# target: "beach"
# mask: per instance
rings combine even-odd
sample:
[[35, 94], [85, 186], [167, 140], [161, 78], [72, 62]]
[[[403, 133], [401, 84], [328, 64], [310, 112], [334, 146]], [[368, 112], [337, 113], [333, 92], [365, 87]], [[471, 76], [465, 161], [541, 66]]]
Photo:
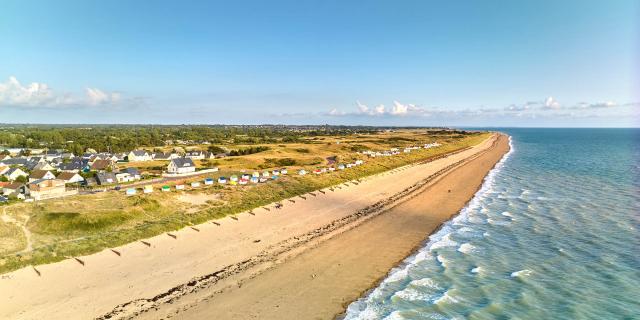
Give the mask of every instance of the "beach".
[[478, 145], [435, 161], [407, 166], [329, 189], [282, 201], [283, 207], [277, 210], [273, 205], [219, 220], [187, 228], [95, 254], [32, 268], [25, 268], [3, 275], [0, 281], [0, 319], [43, 319], [132, 318], [154, 319], [170, 317], [189, 319], [207, 318], [230, 319], [330, 319], [343, 312], [346, 305], [371, 288], [444, 222], [460, 211], [478, 189], [487, 173], [508, 150], [508, 137], [498, 134]]

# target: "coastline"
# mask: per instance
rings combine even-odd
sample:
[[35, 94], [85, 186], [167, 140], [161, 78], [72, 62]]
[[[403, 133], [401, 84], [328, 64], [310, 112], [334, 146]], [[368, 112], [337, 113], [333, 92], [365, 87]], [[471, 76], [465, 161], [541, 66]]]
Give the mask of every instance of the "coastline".
[[[72, 259], [39, 267], [43, 277], [36, 277], [30, 268], [24, 268], [4, 276], [0, 283], [0, 292], [10, 292], [7, 299], [0, 303], [0, 317], [36, 319], [46, 315], [53, 318], [80, 319], [104, 316], [103, 318], [128, 318], [136, 316], [158, 318], [160, 313], [173, 314], [176, 307], [186, 311], [177, 315], [189, 317], [187, 312], [196, 312], [202, 307], [211, 305], [223, 297], [229, 297], [235, 292], [288, 266], [310, 254], [317, 253], [329, 243], [346, 235], [362, 233], [362, 227], [369, 224], [380, 225], [371, 221], [390, 216], [394, 211], [385, 212], [388, 206], [402, 206], [404, 200], [393, 199], [394, 195], [412, 192], [425, 185], [415, 186], [415, 181], [421, 181], [435, 175], [437, 180], [444, 177], [435, 174], [447, 167], [470, 158], [488, 148], [488, 140], [471, 149], [424, 164], [417, 164], [386, 172], [331, 192], [325, 189], [322, 195], [318, 194], [285, 206], [277, 212], [258, 210], [241, 214], [236, 221], [225, 218], [219, 221], [221, 225], [205, 224], [199, 226], [197, 231], [186, 228], [175, 233], [176, 238], [161, 235], [147, 240], [151, 247], [133, 243], [118, 248], [124, 257], [115, 257], [109, 250], [82, 258], [86, 264], [81, 266]], [[30, 295], [17, 289], [22, 286], [30, 288]], [[411, 251], [424, 240], [424, 233], [420, 233], [422, 239], [412, 246]], [[302, 279], [310, 276], [304, 272], [298, 274]], [[393, 260], [394, 266], [404, 258], [398, 259]], [[476, 173], [482, 181], [485, 174]], [[444, 178], [461, 170], [455, 169]], [[468, 198], [461, 197], [462, 202], [466, 203]], [[387, 270], [375, 281], [387, 274]], [[340, 301], [342, 309], [346, 302]]]
[[[437, 177], [408, 198], [401, 200], [382, 214], [374, 217], [353, 228], [335, 236], [241, 284], [219, 290], [195, 302], [164, 306], [148, 314], [142, 314], [141, 319], [167, 318], [184, 319], [207, 319], [213, 317], [228, 319], [322, 319], [341, 318], [350, 304], [368, 293], [389, 275], [391, 271], [422, 247], [428, 235], [436, 233], [463, 209], [480, 189], [486, 176], [510, 149], [507, 138], [501, 135], [498, 144], [482, 155]], [[449, 189], [457, 185], [452, 181], [465, 182], [473, 180], [460, 195], [453, 194], [455, 204], [444, 210], [424, 214], [419, 211], [428, 210], [429, 204], [417, 206], [416, 203], [424, 202], [425, 198], [435, 194], [446, 195], [441, 199], [451, 203]], [[410, 236], [396, 238], [393, 244], [384, 248], [383, 242], [389, 241], [389, 235], [384, 235], [376, 240], [374, 235], [393, 228], [389, 234], [399, 235], [403, 232]], [[417, 215], [401, 223], [396, 223], [401, 216], [406, 214]], [[362, 250], [380, 255], [362, 259]], [[411, 227], [416, 221], [421, 220], [418, 227]], [[348, 245], [350, 250], [340, 250]], [[342, 268], [340, 264], [352, 266]], [[344, 273], [339, 269], [350, 269]]]

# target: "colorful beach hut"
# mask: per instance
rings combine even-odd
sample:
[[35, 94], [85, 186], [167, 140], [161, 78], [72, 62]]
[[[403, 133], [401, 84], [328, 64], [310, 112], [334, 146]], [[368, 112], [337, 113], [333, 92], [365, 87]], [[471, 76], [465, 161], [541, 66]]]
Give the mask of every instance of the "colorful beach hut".
[[200, 187], [200, 182], [195, 181], [191, 183], [191, 187], [193, 188], [197, 188]]
[[226, 184], [227, 182], [227, 181], [226, 177], [222, 176], [218, 178], [218, 183], [221, 184]]
[[145, 185], [143, 188], [143, 192], [146, 194], [154, 192], [153, 191], [153, 186], [151, 185]]
[[184, 190], [185, 188], [186, 187], [182, 184], [177, 184], [175, 187], [176, 190]]
[[128, 196], [132, 196], [136, 194], [137, 192], [138, 191], [134, 188], [128, 188], [126, 191], [126, 195]]
[[170, 187], [168, 185], [164, 185], [164, 187], [163, 185], [161, 189], [162, 191], [163, 192], [168, 192], [170, 191]]
[[215, 181], [211, 178], [207, 178], [204, 180], [204, 184], [207, 185], [212, 185], [214, 182]]

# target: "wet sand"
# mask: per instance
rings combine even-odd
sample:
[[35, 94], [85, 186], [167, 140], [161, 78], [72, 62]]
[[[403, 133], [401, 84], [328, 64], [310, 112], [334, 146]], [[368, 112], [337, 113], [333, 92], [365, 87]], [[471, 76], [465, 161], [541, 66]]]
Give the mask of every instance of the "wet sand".
[[[130, 318], [135, 316], [152, 319], [169, 316], [190, 319], [204, 318], [229, 319], [330, 319], [343, 310], [344, 306], [373, 285], [418, 245], [441, 223], [460, 210], [477, 189], [488, 171], [508, 149], [507, 138], [501, 135], [496, 145], [493, 138], [470, 149], [427, 163], [408, 166], [335, 189], [286, 200], [282, 209], [258, 209], [238, 215], [237, 220], [228, 218], [190, 228], [186, 228], [172, 233], [176, 238], [164, 234], [145, 240], [150, 246], [138, 241], [118, 248], [119, 256], [108, 250], [81, 258], [84, 266], [72, 259], [38, 267], [39, 276], [29, 267], [4, 275], [0, 281], [0, 319], [44, 319]], [[446, 168], [452, 169], [450, 174], [433, 176]]]

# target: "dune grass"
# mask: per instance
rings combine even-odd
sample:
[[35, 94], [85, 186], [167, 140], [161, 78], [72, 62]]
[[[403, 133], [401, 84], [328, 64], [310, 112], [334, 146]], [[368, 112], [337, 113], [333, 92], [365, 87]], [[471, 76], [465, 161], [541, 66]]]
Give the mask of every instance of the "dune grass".
[[[188, 190], [181, 193], [216, 194], [215, 199], [196, 205], [178, 200], [178, 192], [155, 192], [150, 194], [127, 197], [121, 192], [106, 192], [89, 195], [81, 195], [59, 200], [47, 201], [30, 204], [24, 203], [12, 206], [8, 212], [31, 216], [27, 227], [32, 232], [33, 250], [26, 253], [16, 253], [24, 248], [23, 236], [19, 229], [0, 223], [0, 241], [4, 242], [0, 249], [0, 273], [5, 273], [25, 266], [55, 262], [68, 257], [86, 255], [181, 228], [238, 213], [302, 194], [382, 172], [477, 144], [487, 138], [487, 132], [457, 137], [439, 138], [442, 147], [426, 150], [421, 150], [396, 156], [367, 159], [364, 165], [341, 171], [337, 171], [318, 176], [314, 175], [298, 176], [294, 174], [295, 166], [290, 168], [290, 174], [264, 184], [241, 186], [215, 185], [197, 190]], [[264, 163], [264, 159], [291, 158], [301, 154], [307, 159], [315, 158], [314, 147], [305, 143], [304, 147], [297, 146], [284, 148], [289, 150], [266, 150], [264, 155], [247, 155], [251, 159], [235, 158], [246, 164], [250, 163], [257, 167]], [[352, 161], [360, 157], [350, 152], [352, 144], [363, 145], [362, 141], [352, 137], [353, 143], [344, 138], [341, 144], [332, 143], [329, 147], [332, 151], [325, 154], [336, 154], [339, 161]], [[219, 172], [216, 176], [237, 173], [234, 165]], [[309, 153], [296, 150], [301, 148], [309, 149]], [[404, 143], [416, 143], [412, 140]]]

